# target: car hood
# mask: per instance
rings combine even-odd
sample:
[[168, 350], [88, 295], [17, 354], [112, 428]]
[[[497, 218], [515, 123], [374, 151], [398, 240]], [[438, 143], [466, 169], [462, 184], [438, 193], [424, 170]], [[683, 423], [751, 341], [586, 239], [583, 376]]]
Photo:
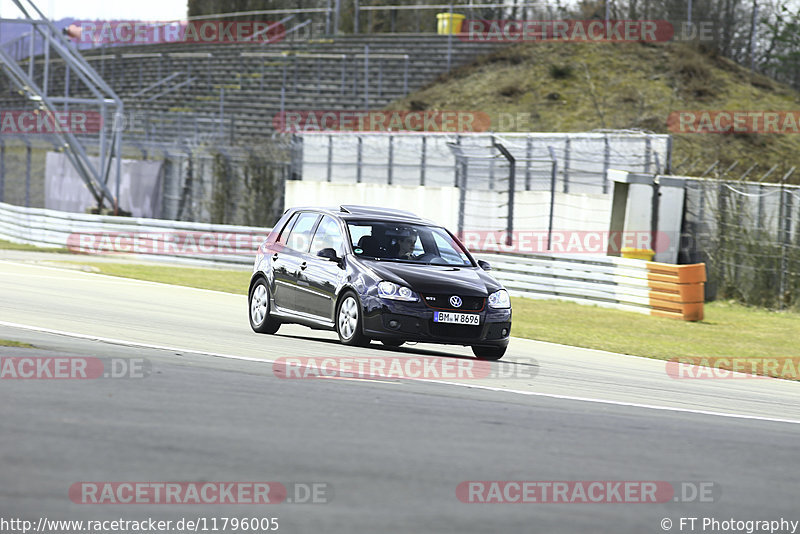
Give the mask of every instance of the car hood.
[[407, 263], [361, 260], [381, 279], [404, 285], [419, 293], [432, 294], [454, 293], [464, 296], [484, 297], [503, 287], [497, 281], [480, 268], [437, 265], [416, 265]]

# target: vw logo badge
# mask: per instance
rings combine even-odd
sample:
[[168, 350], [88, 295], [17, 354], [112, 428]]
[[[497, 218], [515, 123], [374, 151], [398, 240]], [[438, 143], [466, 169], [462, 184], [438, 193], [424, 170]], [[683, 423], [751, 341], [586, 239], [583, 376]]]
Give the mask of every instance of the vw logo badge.
[[460, 308], [462, 304], [462, 300], [460, 297], [456, 296], [451, 296], [449, 300], [450, 304], [455, 308]]

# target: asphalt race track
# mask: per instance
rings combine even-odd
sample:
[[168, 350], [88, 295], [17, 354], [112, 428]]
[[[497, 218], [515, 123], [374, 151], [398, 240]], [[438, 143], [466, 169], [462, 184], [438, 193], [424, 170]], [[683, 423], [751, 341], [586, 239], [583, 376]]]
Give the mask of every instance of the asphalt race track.
[[[257, 336], [247, 325], [246, 297], [0, 260], [0, 338], [30, 342], [36, 349], [0, 348], [0, 356], [82, 356], [147, 360], [149, 375], [143, 378], [80, 380], [0, 380], [0, 455], [0, 516], [27, 519], [160, 519], [242, 517], [278, 517], [281, 532], [428, 532], [575, 533], [665, 532], [661, 520], [669, 517], [678, 533], [680, 517], [750, 520], [798, 520], [795, 466], [800, 448], [800, 383], [777, 380], [677, 380], [667, 375], [664, 362], [516, 339], [496, 369], [525, 370], [504, 378], [437, 380], [359, 379], [288, 380], [275, 376], [272, 361], [289, 356], [436, 358], [459, 362], [472, 356], [468, 348], [419, 345], [393, 350], [374, 343], [367, 349], [342, 347], [331, 333], [284, 325], [276, 336]], [[269, 481], [326, 484], [330, 498], [326, 504], [213, 505], [181, 504], [76, 504], [70, 500], [69, 488], [80, 481]], [[674, 484], [713, 482], [714, 502], [469, 504], [458, 500], [455, 489], [462, 481], [668, 481]]]

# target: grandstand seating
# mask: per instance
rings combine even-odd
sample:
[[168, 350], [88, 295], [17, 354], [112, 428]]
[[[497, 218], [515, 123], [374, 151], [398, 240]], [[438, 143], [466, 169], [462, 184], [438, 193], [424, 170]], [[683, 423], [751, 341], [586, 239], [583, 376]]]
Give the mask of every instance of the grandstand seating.
[[[281, 108], [281, 89], [284, 84], [283, 110], [348, 110], [379, 109], [434, 80], [446, 71], [448, 45], [452, 46], [451, 66], [455, 67], [489, 51], [487, 44], [463, 42], [454, 36], [449, 45], [447, 36], [431, 34], [372, 34], [339, 36], [325, 39], [288, 40], [269, 44], [161, 44], [114, 47], [84, 51], [85, 57], [124, 101], [127, 113], [134, 113], [138, 119], [126, 137], [162, 141], [196, 137], [200, 133], [224, 132], [226, 140], [247, 142], [252, 139], [274, 134], [272, 121]], [[65, 87], [64, 64], [52, 59], [49, 82], [51, 93], [63, 94]], [[369, 78], [364, 88], [365, 50], [369, 45]], [[14, 95], [7, 92], [0, 97], [2, 105], [7, 106], [14, 102]], [[72, 76], [70, 96], [82, 96]]]

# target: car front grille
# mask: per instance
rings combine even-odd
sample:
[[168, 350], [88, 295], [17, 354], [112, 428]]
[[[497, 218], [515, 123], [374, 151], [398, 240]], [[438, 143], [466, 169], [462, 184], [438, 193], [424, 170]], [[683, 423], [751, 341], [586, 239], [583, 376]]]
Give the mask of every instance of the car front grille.
[[457, 308], [450, 303], [450, 299], [453, 295], [449, 294], [447, 295], [422, 295], [423, 300], [430, 308], [445, 310], [471, 312], [483, 310], [486, 298], [482, 297], [467, 297], [458, 295], [462, 301], [462, 305]]

